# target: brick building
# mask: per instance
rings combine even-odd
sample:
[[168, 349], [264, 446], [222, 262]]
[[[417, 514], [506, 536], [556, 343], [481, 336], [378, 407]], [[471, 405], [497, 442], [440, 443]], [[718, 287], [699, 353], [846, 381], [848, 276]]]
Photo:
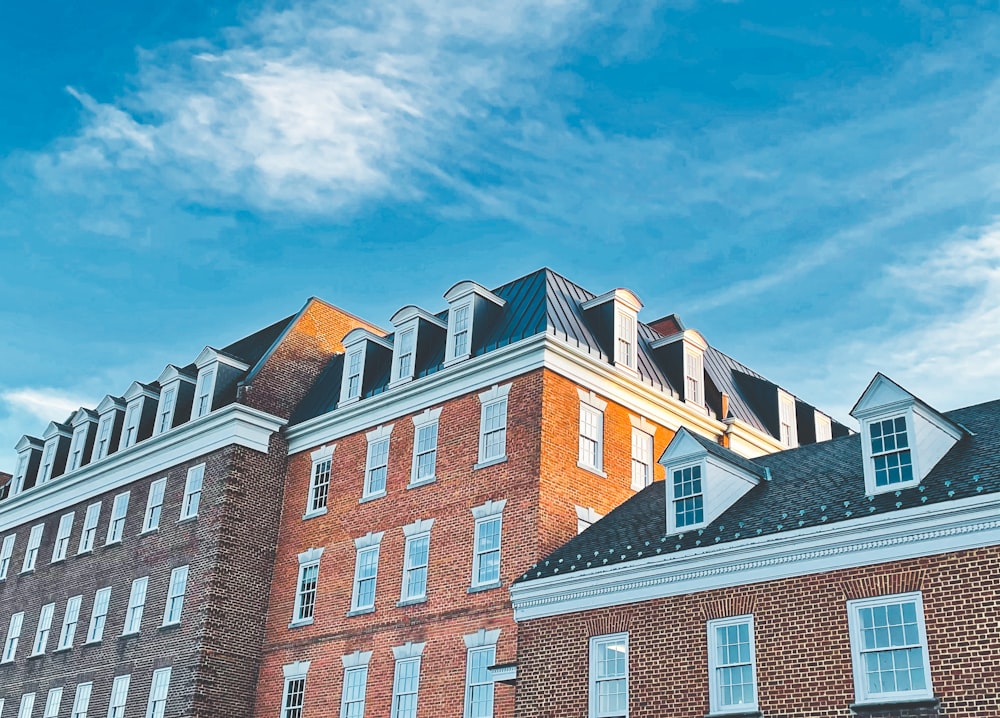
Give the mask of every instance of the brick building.
[[466, 716], [508, 718], [514, 715], [514, 683], [518, 676], [517, 635], [508, 593], [511, 582], [529, 566], [664, 474], [655, 461], [679, 428], [748, 458], [848, 433], [843, 426], [714, 348], [674, 315], [646, 324], [637, 319], [642, 305], [631, 291], [619, 289], [598, 296], [545, 269], [491, 290], [466, 280], [445, 292], [445, 310], [403, 307], [391, 319], [393, 334], [357, 329], [344, 337], [345, 352], [332, 358], [284, 431], [289, 457], [255, 712], [259, 718]]
[[189, 365], [167, 366], [154, 382], [132, 384], [122, 396], [109, 395], [95, 408], [82, 408], [64, 421], [51, 423], [41, 438], [26, 436], [18, 443], [17, 471], [0, 485], [0, 717], [109, 716], [113, 718], [249, 715], [252, 710], [287, 455], [281, 428], [350, 329], [370, 325], [312, 298], [299, 313], [218, 350], [207, 346]]
[[679, 430], [659, 460], [668, 479], [641, 492], [523, 573], [512, 586], [511, 597], [518, 628], [516, 717], [521, 718], [616, 718], [734, 716], [918, 718], [1000, 716], [1000, 400], [941, 414], [881, 374], [874, 379], [851, 412], [861, 423], [861, 433], [748, 460], [689, 430]]

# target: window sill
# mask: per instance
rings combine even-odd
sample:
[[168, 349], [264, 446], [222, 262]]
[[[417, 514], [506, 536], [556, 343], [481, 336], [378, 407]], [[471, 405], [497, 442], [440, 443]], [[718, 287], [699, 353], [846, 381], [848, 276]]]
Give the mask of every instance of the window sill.
[[577, 464], [578, 467], [587, 471], [595, 474], [603, 478], [607, 478], [607, 474], [599, 468], [585, 464], [585, 463], [578, 461]]
[[467, 590], [467, 594], [477, 593], [502, 587], [502, 582], [498, 579], [497, 581], [473, 586]]
[[93, 549], [91, 547], [90, 549], [86, 549], [78, 552], [76, 555], [77, 557], [89, 555], [93, 553]]
[[137, 535], [140, 537], [142, 537], [158, 533], [158, 525], [157, 527], [153, 527], [142, 531]]
[[383, 491], [363, 496], [359, 499], [358, 503], [361, 504], [381, 498], [386, 497], [386, 492], [384, 489]]
[[161, 624], [158, 628], [160, 631], [165, 631], [178, 628], [182, 625], [180, 621], [172, 621], [174, 622], [165, 623]]
[[104, 545], [105, 547], [109, 547], [122, 544], [121, 543], [121, 539], [115, 539], [117, 540], [107, 541]]
[[764, 715], [758, 708], [749, 708], [737, 710], [726, 710], [711, 712], [705, 715], [704, 718], [760, 718]]
[[443, 362], [442, 368], [447, 368], [454, 365], [467, 360], [471, 357], [471, 353], [458, 356], [454, 357]]
[[119, 640], [125, 640], [139, 637], [141, 631], [133, 631], [128, 633], [124, 633], [120, 635]]
[[65, 561], [65, 557], [61, 557], [63, 558], [57, 558], [53, 559], [50, 561], [50, 565], [58, 564], [63, 562]]
[[363, 615], [376, 612], [374, 606], [370, 607], [349, 610], [346, 614], [347, 617], [351, 617]]
[[940, 699], [935, 697], [925, 697], [915, 698], [877, 699], [866, 701], [853, 703], [849, 707], [852, 711], [862, 714], [887, 710], [898, 708], [919, 708], [924, 707], [933, 708], [940, 705]]
[[18, 575], [20, 576], [34, 573], [35, 570], [34, 567], [27, 569], [22, 569], [19, 573]]
[[311, 617], [306, 619], [293, 620], [288, 624], [288, 628], [291, 629], [302, 627], [314, 624], [314, 619], [315, 618]]
[[427, 602], [427, 596], [423, 596], [418, 598], [404, 599], [400, 600], [396, 605], [398, 607], [403, 607], [415, 605], [423, 604]]
[[411, 481], [406, 488], [409, 489], [417, 488], [423, 486], [437, 482], [436, 481], [436, 475], [431, 477], [422, 479], [418, 481], [411, 480]]
[[72, 650], [72, 646], [64, 646], [66, 647], [61, 647], [54, 650], [52, 654], [63, 653], [68, 652]]
[[10, 659], [8, 660], [0, 661], [0, 665], [10, 665], [14, 663], [14, 659]]
[[195, 514], [190, 516], [189, 516], [178, 519], [177, 524], [187, 523], [196, 521], [199, 515]]
[[82, 644], [83, 647], [90, 646], [96, 646], [101, 644], [102, 643], [102, 639], [98, 639], [94, 640], [90, 640], [86, 641]]
[[44, 657], [45, 653], [32, 653], [27, 656], [26, 659], [30, 661], [38, 659]]
[[476, 470], [502, 463], [507, 461], [507, 454], [502, 455], [502, 456], [487, 460], [477, 463], [473, 466], [473, 469]]
[[302, 519], [305, 520], [325, 515], [329, 512], [326, 506], [321, 508], [313, 511], [309, 511], [304, 514], [303, 515]]

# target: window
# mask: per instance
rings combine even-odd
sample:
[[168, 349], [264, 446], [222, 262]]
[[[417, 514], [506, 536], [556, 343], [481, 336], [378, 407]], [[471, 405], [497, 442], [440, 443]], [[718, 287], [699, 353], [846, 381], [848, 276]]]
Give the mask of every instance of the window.
[[303, 710], [306, 675], [310, 664], [309, 660], [283, 666], [284, 682], [282, 701], [281, 718], [301, 718]]
[[51, 562], [55, 562], [63, 560], [67, 554], [72, 528], [75, 516], [75, 511], [62, 516], [59, 523], [51, 560]]
[[350, 614], [374, 611], [375, 593], [380, 544], [384, 532], [370, 533], [365, 536], [354, 540], [357, 550], [351, 609]]
[[23, 491], [29, 457], [27, 453], [23, 453], [19, 455], [15, 470], [11, 495], [17, 495]]
[[86, 442], [86, 438], [89, 427], [89, 421], [75, 428], [71, 441], [67, 472], [75, 470], [81, 466]]
[[341, 704], [340, 718], [363, 718], [365, 709], [366, 688], [368, 673], [368, 666], [372, 653], [356, 651], [352, 654], [343, 656], [342, 660], [344, 668], [343, 690]]
[[603, 517], [603, 515], [588, 507], [582, 507], [576, 504], [575, 508], [577, 517], [577, 533], [580, 534]]
[[35, 699], [35, 692], [31, 692], [22, 695], [21, 698], [17, 718], [31, 718], [31, 714], [33, 710]]
[[707, 623], [710, 696], [711, 713], [740, 712], [757, 710], [757, 696], [753, 620], [751, 615], [711, 620]]
[[427, 410], [412, 419], [415, 428], [414, 441], [414, 451], [410, 484], [416, 485], [435, 481], [438, 432], [439, 420], [441, 408], [432, 410]]
[[143, 533], [158, 529], [165, 490], [166, 479], [164, 478], [155, 481], [150, 484], [149, 492], [144, 517], [142, 531]]
[[87, 718], [92, 687], [92, 682], [86, 682], [77, 684], [71, 714], [71, 718]]
[[44, 524], [39, 524], [32, 527], [29, 536], [21, 571], [22, 573], [34, 570], [40, 545], [41, 544], [44, 528]]
[[204, 463], [200, 465], [190, 468], [187, 473], [182, 506], [179, 520], [184, 520], [198, 516], [205, 469]]
[[850, 631], [856, 699], [859, 703], [872, 702], [882, 703], [900, 699], [931, 698], [932, 692], [921, 593], [914, 593], [850, 601], [847, 605]]
[[16, 538], [16, 534], [11, 534], [3, 538], [2, 546], [0, 546], [0, 580], [6, 579], [10, 564]]
[[200, 371], [198, 376], [197, 383], [194, 416], [193, 418], [198, 418], [207, 414], [212, 410], [212, 397], [214, 390], [216, 370], [209, 367]]
[[674, 470], [672, 474], [673, 508], [674, 526], [678, 529], [703, 523], [704, 515], [702, 484], [702, 468], [700, 464]]
[[96, 591], [86, 641], [88, 643], [100, 642], [102, 638], [111, 595], [111, 587], [106, 587]]
[[481, 628], [478, 632], [463, 636], [467, 649], [466, 681], [463, 718], [494, 718], [494, 684], [488, 668], [495, 663], [496, 653], [496, 645], [501, 630], [486, 631]]
[[393, 428], [392, 424], [385, 426], [380, 426], [375, 430], [366, 434], [368, 443], [363, 494], [362, 499], [372, 498], [383, 495], [386, 490], [386, 484], [390, 436]]
[[480, 394], [481, 412], [479, 460], [477, 467], [506, 460], [507, 399], [511, 384], [501, 386], [495, 386], [488, 391]]
[[784, 446], [793, 447], [798, 445], [797, 427], [795, 405], [795, 399], [791, 395], [779, 390], [779, 439]]
[[54, 464], [55, 453], [57, 446], [58, 437], [56, 439], [48, 441], [45, 445], [41, 462], [41, 467], [38, 474], [39, 478], [38, 483], [42, 484], [48, 481], [51, 477]]
[[583, 468], [603, 474], [603, 446], [604, 424], [604, 410], [607, 404], [592, 393], [579, 390], [580, 399], [579, 430], [579, 444], [578, 465]]
[[914, 477], [905, 417], [901, 416], [881, 421], [874, 421], [869, 424], [869, 434], [876, 487], [883, 487], [912, 481]]
[[130, 675], [127, 674], [115, 677], [112, 686], [107, 718], [123, 718], [127, 701], [127, 697], [130, 683]]
[[169, 584], [162, 625], [178, 624], [180, 622], [186, 589], [189, 567], [185, 565], [172, 570]]
[[320, 559], [324, 551], [324, 548], [312, 548], [298, 555], [299, 569], [291, 626], [312, 623], [314, 616]]
[[115, 412], [112, 412], [101, 417], [98, 425], [97, 438], [93, 449], [92, 462], [107, 456], [110, 448], [111, 439], [115, 416]]
[[404, 560], [400, 603], [404, 604], [422, 601], [426, 599], [426, 594], [430, 532], [434, 519], [420, 520], [403, 527], [405, 537]]
[[830, 418], [816, 411], [815, 416], [815, 426], [816, 440], [817, 442], [830, 440], [832, 437], [832, 426]]
[[151, 684], [146, 713], [146, 718], [163, 718], [165, 713], [166, 704], [171, 674], [171, 667], [155, 670], [152, 675]]
[[502, 512], [506, 503], [506, 499], [499, 501], [487, 501], [484, 505], [471, 509], [475, 519], [474, 548], [472, 575], [472, 590], [500, 586], [500, 561]]
[[31, 653], [32, 656], [45, 654], [55, 607], [55, 603], [49, 603], [42, 606], [40, 611], [38, 623]]
[[114, 502], [106, 539], [106, 545], [112, 544], [120, 541], [123, 535], [129, 500], [130, 496], [130, 492], [125, 492], [116, 496]]
[[395, 379], [411, 378], [413, 375], [413, 363], [415, 340], [415, 331], [412, 327], [399, 332], [398, 345], [396, 349], [398, 353], [397, 368]]
[[636, 331], [635, 318], [627, 313], [620, 311], [616, 313], [617, 319], [615, 357], [615, 364], [621, 364], [632, 369], [636, 369]]
[[63, 687], [56, 687], [50, 689], [47, 695], [43, 713], [43, 718], [57, 718], [61, 704], [63, 692]]
[[6, 663], [11, 662], [15, 659], [16, 651], [23, 625], [24, 611], [15, 613], [11, 616], [7, 634], [5, 639], [2, 657], [0, 657], [0, 663]]
[[628, 718], [628, 633], [618, 634], [592, 637], [590, 641], [590, 670], [589, 674], [590, 718]]
[[100, 502], [89, 504], [85, 517], [78, 549], [78, 555], [93, 550], [102, 503]]
[[124, 449], [130, 447], [136, 443], [137, 439], [141, 414], [140, 409], [142, 404], [138, 403], [131, 403], [126, 410], [124, 424], [119, 448]]
[[455, 308], [452, 322], [453, 344], [453, 350], [450, 358], [458, 358], [467, 356], [471, 353], [470, 348], [470, 317], [471, 305], [467, 304]]
[[83, 596], [79, 595], [68, 599], [64, 615], [56, 651], [57, 650], [69, 649], [73, 645]]
[[165, 433], [172, 427], [172, 423], [175, 400], [177, 391], [176, 387], [171, 387], [163, 392], [160, 398], [155, 434]]
[[347, 371], [346, 394], [345, 399], [355, 399], [360, 397], [363, 362], [363, 349], [357, 349], [349, 353], [347, 361], [348, 368]]
[[700, 405], [704, 405], [703, 390], [704, 371], [703, 366], [703, 357], [701, 353], [696, 351], [685, 350], [685, 399], [690, 402]]
[[141, 623], [148, 584], [148, 577], [142, 577], [133, 580], [131, 587], [122, 635], [126, 635], [140, 632]]
[[633, 425], [631, 439], [632, 464], [631, 488], [637, 492], [652, 483], [653, 455], [653, 436], [638, 428]]
[[332, 457], [336, 445], [322, 447], [311, 454], [312, 462], [311, 476], [306, 516], [318, 515], [326, 513], [332, 470]]
[[391, 718], [416, 718], [421, 659], [424, 643], [408, 643], [403, 646], [393, 648], [395, 663], [391, 710]]

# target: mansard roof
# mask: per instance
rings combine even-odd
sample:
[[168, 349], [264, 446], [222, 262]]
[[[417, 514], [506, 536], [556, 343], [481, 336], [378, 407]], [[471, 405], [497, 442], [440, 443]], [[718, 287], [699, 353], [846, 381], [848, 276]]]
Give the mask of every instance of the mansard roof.
[[836, 523], [1000, 491], [1000, 399], [948, 412], [944, 416], [968, 430], [917, 486], [872, 496], [866, 495], [861, 437], [855, 434], [745, 461], [769, 470], [771, 478], [760, 483], [704, 529], [666, 534], [667, 495], [664, 481], [654, 482], [524, 573], [516, 583], [661, 555]]

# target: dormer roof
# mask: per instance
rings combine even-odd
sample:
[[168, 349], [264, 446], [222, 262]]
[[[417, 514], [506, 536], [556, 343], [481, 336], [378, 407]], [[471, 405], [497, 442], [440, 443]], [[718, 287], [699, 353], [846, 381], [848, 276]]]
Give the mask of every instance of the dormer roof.
[[103, 414], [113, 409], [123, 410], [125, 407], [125, 401], [123, 397], [116, 397], [109, 394], [105, 396], [99, 404], [96, 410], [98, 414]]
[[678, 430], [658, 461], [662, 465], [666, 466], [704, 455], [711, 455], [730, 465], [735, 469], [760, 479], [766, 478], [768, 472], [767, 468], [738, 454], [699, 434], [690, 431], [682, 426]]
[[392, 344], [391, 339], [378, 335], [364, 328], [359, 327], [351, 330], [342, 340], [343, 346], [347, 349], [363, 341], [370, 341], [387, 349], [392, 349]]
[[127, 390], [123, 397], [126, 403], [130, 402], [135, 399], [144, 396], [148, 398], [157, 399], [159, 395], [159, 384], [155, 382], [151, 384], [147, 384], [136, 381], [134, 381]]
[[20, 453], [30, 449], [41, 450], [43, 443], [41, 439], [27, 435], [23, 435], [19, 440], [15, 446], [16, 453]]
[[73, 416], [70, 423], [73, 427], [77, 427], [88, 421], [96, 422], [98, 418], [98, 412], [96, 411], [81, 407]]
[[222, 350], [218, 350], [210, 346], [206, 346], [195, 359], [194, 364], [199, 370], [208, 365], [215, 362], [221, 362], [242, 371], [248, 371], [249, 365], [237, 357]]
[[63, 436], [69, 438], [72, 434], [72, 428], [69, 424], [52, 421], [48, 425], [43, 433], [43, 439], [46, 441], [56, 436]]
[[928, 414], [960, 434], [968, 434], [968, 429], [953, 421], [879, 371], [873, 378], [850, 412], [851, 416], [859, 420], [871, 417], [880, 413], [888, 413], [914, 405], [920, 406]]
[[390, 322], [397, 327], [415, 318], [428, 322], [443, 329], [447, 327], [446, 323], [436, 316], [425, 310], [414, 305], [407, 305], [398, 310], [390, 319]]
[[469, 280], [465, 280], [457, 283], [450, 288], [443, 296], [449, 304], [456, 302], [471, 294], [475, 294], [493, 303], [499, 307], [503, 307], [505, 303], [504, 299], [476, 282]]
[[156, 381], [161, 386], [177, 379], [191, 383], [196, 382], [197, 374], [193, 366], [182, 368], [172, 364], [168, 364], [163, 370]]
[[638, 296], [630, 290], [625, 288], [617, 288], [606, 293], [595, 297], [586, 301], [581, 304], [581, 308], [585, 311], [604, 304], [610, 301], [615, 301], [623, 305], [634, 312], [638, 313], [642, 309], [643, 305]]
[[696, 330], [692, 329], [685, 329], [678, 332], [657, 339], [649, 343], [652, 349], [656, 349], [673, 343], [679, 341], [683, 341], [703, 351], [707, 350], [709, 345], [702, 334]]

